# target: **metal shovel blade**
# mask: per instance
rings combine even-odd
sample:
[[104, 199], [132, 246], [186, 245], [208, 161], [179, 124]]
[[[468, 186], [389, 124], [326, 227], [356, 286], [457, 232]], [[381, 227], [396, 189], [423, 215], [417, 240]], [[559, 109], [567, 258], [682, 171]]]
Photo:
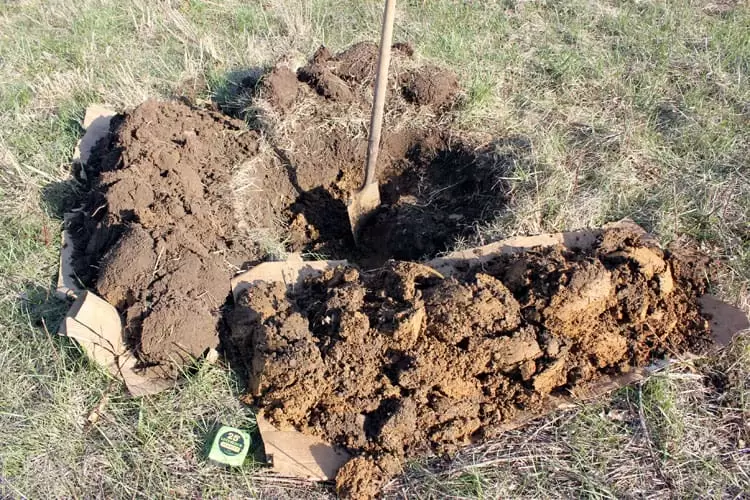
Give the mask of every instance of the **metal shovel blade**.
[[347, 208], [350, 224], [355, 241], [358, 241], [361, 228], [364, 223], [368, 218], [380, 204], [379, 184], [376, 181], [365, 185], [360, 191], [353, 194], [349, 201]]

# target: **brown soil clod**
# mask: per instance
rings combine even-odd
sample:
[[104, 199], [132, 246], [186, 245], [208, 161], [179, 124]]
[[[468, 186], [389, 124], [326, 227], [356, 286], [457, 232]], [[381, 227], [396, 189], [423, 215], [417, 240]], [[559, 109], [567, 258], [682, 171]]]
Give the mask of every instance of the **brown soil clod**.
[[420, 105], [427, 105], [437, 108], [448, 106], [454, 101], [459, 89], [458, 81], [456, 77], [452, 72], [433, 66], [428, 66], [411, 72], [405, 75], [403, 81], [402, 91], [406, 99], [411, 102]]
[[262, 82], [261, 95], [265, 95], [275, 107], [282, 110], [287, 110], [293, 105], [299, 93], [299, 82], [295, 73], [285, 66], [278, 66], [265, 75]]
[[360, 83], [370, 83], [374, 81], [377, 64], [378, 51], [378, 47], [375, 43], [369, 42], [360, 42], [350, 47], [337, 55], [335, 59], [335, 71], [338, 76], [345, 80]]
[[307, 83], [317, 90], [320, 95], [331, 100], [346, 104], [354, 100], [354, 95], [349, 87], [344, 80], [335, 74], [324, 64], [317, 63], [313, 63], [298, 70], [298, 76], [300, 80]]
[[277, 426], [296, 428], [347, 448], [356, 457], [343, 468], [337, 480], [338, 491], [354, 497], [371, 497], [398, 466], [405, 459], [427, 453], [451, 453], [460, 446], [498, 434], [502, 426], [520, 414], [544, 410], [549, 397], [653, 361], [676, 352], [700, 352], [711, 344], [709, 323], [700, 315], [697, 299], [703, 293], [704, 283], [677, 278], [668, 294], [660, 287], [660, 277], [674, 267], [689, 265], [678, 256], [651, 247], [635, 233], [614, 243], [607, 232], [592, 250], [574, 252], [555, 246], [518, 254], [498, 256], [480, 268], [472, 268], [451, 278], [442, 278], [420, 264], [392, 261], [379, 270], [364, 273], [352, 267], [341, 267], [310, 279], [292, 292], [275, 283], [246, 290], [231, 322], [232, 338], [244, 346], [240, 350], [254, 381], [256, 403]]

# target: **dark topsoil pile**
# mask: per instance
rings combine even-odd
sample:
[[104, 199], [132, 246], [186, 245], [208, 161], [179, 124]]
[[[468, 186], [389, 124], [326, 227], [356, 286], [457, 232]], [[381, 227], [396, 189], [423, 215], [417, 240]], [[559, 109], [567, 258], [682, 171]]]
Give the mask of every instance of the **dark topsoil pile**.
[[123, 314], [127, 341], [147, 364], [162, 364], [166, 376], [173, 376], [178, 367], [218, 345], [217, 322], [229, 292], [228, 279], [245, 262], [259, 256], [252, 242], [240, 237], [237, 231], [230, 193], [231, 168], [258, 150], [258, 133], [247, 129], [242, 122], [210, 111], [196, 110], [175, 102], [164, 103], [148, 101], [126, 115], [113, 120], [110, 136], [100, 142], [87, 166], [87, 178], [93, 179], [86, 200], [69, 224], [77, 249], [76, 271], [82, 282], [91, 285]]
[[293, 427], [347, 448], [354, 456], [337, 475], [338, 492], [353, 497], [375, 496], [384, 481], [398, 472], [405, 458], [433, 453], [451, 453], [462, 445], [497, 435], [520, 411], [533, 414], [544, 409], [550, 394], [565, 393], [607, 374], [619, 374], [669, 354], [702, 351], [710, 344], [709, 326], [698, 310], [697, 299], [704, 291], [705, 260], [699, 256], [664, 252], [628, 230], [607, 230], [593, 249], [577, 253], [556, 246], [498, 258], [486, 264], [446, 279], [422, 264], [392, 261], [380, 270], [365, 272], [345, 266], [309, 280], [292, 294], [280, 283], [268, 283], [246, 291], [233, 311], [232, 341], [244, 354], [256, 403], [279, 427]]

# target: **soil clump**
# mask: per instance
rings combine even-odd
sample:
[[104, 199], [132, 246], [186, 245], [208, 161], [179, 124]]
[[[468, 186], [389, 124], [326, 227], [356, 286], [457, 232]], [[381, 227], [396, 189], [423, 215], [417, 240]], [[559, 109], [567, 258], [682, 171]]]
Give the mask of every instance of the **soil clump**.
[[[231, 340], [245, 361], [255, 402], [278, 427], [299, 429], [346, 448], [355, 457], [337, 474], [337, 491], [350, 497], [374, 497], [387, 479], [398, 472], [405, 459], [432, 454], [449, 455], [466, 444], [493, 437], [520, 413], [541, 412], [551, 396], [573, 391], [606, 375], [616, 375], [677, 352], [703, 352], [711, 343], [709, 322], [700, 315], [697, 299], [706, 290], [704, 279], [695, 279], [706, 265], [699, 257], [664, 251], [629, 230], [607, 230], [593, 249], [574, 253], [559, 245], [500, 257], [447, 279], [419, 263], [391, 261], [379, 270], [368, 272], [344, 266], [308, 280], [292, 293], [279, 283], [268, 283], [246, 290], [231, 316]], [[689, 277], [677, 270], [701, 268]]]

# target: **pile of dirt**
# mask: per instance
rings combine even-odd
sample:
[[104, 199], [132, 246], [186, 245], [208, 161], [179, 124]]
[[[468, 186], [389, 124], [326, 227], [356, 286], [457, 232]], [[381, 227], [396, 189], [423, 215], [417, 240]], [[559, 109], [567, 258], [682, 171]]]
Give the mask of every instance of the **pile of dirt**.
[[699, 351], [709, 343], [709, 328], [695, 301], [704, 290], [704, 262], [689, 253], [665, 252], [627, 230], [608, 230], [590, 252], [570, 252], [561, 247], [504, 256], [448, 279], [415, 262], [451, 248], [457, 239], [470, 241], [476, 230], [505, 209], [509, 165], [530, 160], [530, 145], [524, 138], [482, 139], [456, 133], [447, 125], [459, 92], [455, 76], [436, 67], [416, 65], [409, 46], [395, 47], [378, 172], [382, 204], [363, 229], [359, 246], [354, 245], [345, 208], [349, 195], [361, 186], [376, 56], [375, 44], [362, 43], [336, 55], [321, 47], [301, 69], [279, 64], [252, 84], [251, 121], [261, 130], [249, 130], [245, 122], [217, 112], [174, 102], [150, 101], [112, 120], [110, 134], [98, 144], [84, 171], [87, 190], [68, 227], [75, 241], [77, 276], [121, 311], [128, 343], [145, 365], [160, 365], [165, 377], [176, 377], [183, 365], [217, 344], [233, 274], [264, 258], [269, 244], [257, 235], [276, 234], [287, 250], [350, 260], [360, 266], [340, 268], [306, 282], [292, 294], [281, 284], [258, 285], [242, 295], [230, 315], [226, 346], [247, 369], [255, 401], [273, 423], [310, 433], [347, 448], [355, 456], [338, 474], [339, 491], [352, 496], [370, 495], [411, 456], [450, 453], [467, 443], [493, 436], [520, 412], [537, 412], [552, 395], [676, 352]]
[[[369, 42], [361, 42], [333, 56], [326, 47], [322, 46], [316, 51], [309, 63], [298, 70], [297, 75], [300, 81], [307, 83], [322, 96], [332, 100], [347, 104], [356, 101], [361, 101], [361, 95], [365, 87], [371, 87], [375, 80], [378, 49], [376, 44]], [[405, 99], [413, 103], [438, 109], [451, 106], [454, 102], [459, 91], [458, 80], [452, 72], [433, 65], [413, 68], [400, 72], [398, 60], [413, 56], [413, 49], [403, 44], [395, 44], [393, 48], [395, 63], [389, 76], [389, 85], [398, 89]], [[287, 88], [274, 87], [273, 92], [277, 97], [279, 88], [284, 96], [290, 94]]]
[[704, 292], [705, 260], [698, 256], [663, 251], [631, 230], [615, 229], [606, 231], [591, 250], [572, 252], [559, 245], [501, 257], [447, 279], [423, 264], [392, 261], [381, 269], [365, 273], [353, 267], [341, 267], [308, 280], [292, 293], [277, 282], [252, 287], [240, 297], [231, 321], [232, 342], [244, 356], [255, 401], [267, 418], [283, 429], [291, 427], [345, 447], [354, 457], [340, 470], [336, 480], [339, 493], [354, 497], [373, 497], [386, 480], [398, 472], [406, 458], [434, 454], [450, 454], [460, 446], [497, 435], [504, 425], [520, 413], [542, 411], [551, 395], [572, 391], [605, 375], [615, 375], [675, 353], [703, 351], [711, 343], [709, 323], [701, 316], [697, 300]]
[[246, 261], [258, 259], [255, 244], [238, 233], [230, 195], [232, 168], [256, 154], [258, 147], [258, 133], [247, 129], [242, 122], [214, 112], [190, 108], [177, 102], [147, 101], [128, 114], [113, 119], [110, 135], [99, 143], [86, 167], [90, 186], [82, 207], [75, 213], [69, 228], [76, 241], [76, 271], [83, 283], [92, 286], [122, 313], [127, 341], [145, 363], [163, 365], [166, 377], [175, 375], [176, 368], [218, 345], [217, 324], [229, 291], [228, 281]]
[[[287, 245], [285, 250], [348, 258], [375, 266], [389, 258], [416, 259], [448, 249], [453, 239], [469, 234], [474, 224], [486, 221], [503, 202], [497, 156], [490, 144], [483, 147], [456, 138], [438, 122], [456, 97], [455, 75], [429, 67], [443, 89], [413, 105], [404, 96], [420, 93], [411, 87], [422, 83], [422, 69], [411, 60], [408, 47], [396, 51], [388, 101], [389, 112], [379, 168], [384, 203], [364, 237], [366, 252], [354, 246], [345, 207], [347, 198], [361, 183], [366, 147], [366, 117], [370, 110], [377, 52], [375, 44], [360, 43], [334, 56], [322, 47], [305, 66], [296, 71], [279, 63], [252, 86], [253, 105], [266, 110], [258, 131], [249, 129], [243, 120], [179, 102], [149, 101], [113, 119], [109, 136], [98, 144], [85, 167], [86, 192], [69, 225], [76, 247], [76, 272], [83, 285], [95, 289], [121, 312], [127, 341], [144, 365], [160, 365], [166, 377], [177, 376], [184, 365], [219, 343], [220, 322], [229, 291], [229, 278], [238, 271], [264, 258], [269, 244], [260, 235], [272, 234]], [[391, 131], [420, 113], [420, 109], [430, 110], [412, 128]]]

